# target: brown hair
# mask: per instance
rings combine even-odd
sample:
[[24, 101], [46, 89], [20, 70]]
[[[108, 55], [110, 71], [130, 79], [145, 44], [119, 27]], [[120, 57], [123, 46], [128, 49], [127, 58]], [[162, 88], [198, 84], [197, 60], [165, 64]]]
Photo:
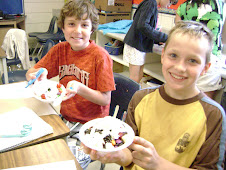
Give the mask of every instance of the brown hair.
[[92, 31], [94, 31], [97, 29], [99, 21], [98, 12], [96, 8], [93, 3], [88, 0], [71, 0], [66, 3], [65, 4], [61, 10], [60, 15], [58, 22], [58, 26], [61, 28], [64, 28], [64, 24], [65, 18], [69, 16], [69, 17], [74, 16], [78, 19], [82, 19], [82, 17], [86, 14], [87, 14], [87, 18], [85, 19], [90, 19], [92, 23]]
[[206, 56], [206, 64], [210, 62], [210, 57], [212, 52], [213, 40], [213, 35], [210, 29], [205, 26], [204, 24], [194, 21], [178, 21], [175, 26], [170, 30], [167, 41], [166, 41], [164, 49], [166, 49], [166, 48], [168, 44], [171, 39], [172, 36], [174, 36], [174, 34], [180, 33], [184, 35], [188, 35], [191, 37], [200, 38], [205, 37], [208, 41], [209, 46], [206, 48], [208, 48]]

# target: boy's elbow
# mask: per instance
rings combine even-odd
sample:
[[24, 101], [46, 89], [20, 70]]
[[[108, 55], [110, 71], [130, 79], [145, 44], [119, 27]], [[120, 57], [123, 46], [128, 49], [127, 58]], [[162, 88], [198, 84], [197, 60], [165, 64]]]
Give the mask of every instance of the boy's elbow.
[[111, 98], [109, 99], [104, 100], [102, 104], [100, 105], [102, 106], [106, 106], [110, 104], [111, 100]]
[[106, 92], [104, 95], [104, 99], [101, 104], [101, 106], [106, 106], [110, 104], [111, 100], [111, 92], [109, 93], [110, 92]]

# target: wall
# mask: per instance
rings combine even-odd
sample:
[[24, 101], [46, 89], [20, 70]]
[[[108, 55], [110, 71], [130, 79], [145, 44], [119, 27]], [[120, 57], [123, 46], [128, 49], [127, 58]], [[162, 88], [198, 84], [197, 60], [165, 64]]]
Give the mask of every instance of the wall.
[[[48, 30], [49, 24], [52, 17], [54, 15], [58, 14], [60, 9], [61, 9], [64, 4], [64, 0], [24, 0], [24, 6], [26, 18], [25, 23], [26, 32], [28, 33], [31, 32], [44, 32]], [[28, 36], [29, 47], [34, 47], [36, 43], [35, 39], [33, 38], [29, 38]]]

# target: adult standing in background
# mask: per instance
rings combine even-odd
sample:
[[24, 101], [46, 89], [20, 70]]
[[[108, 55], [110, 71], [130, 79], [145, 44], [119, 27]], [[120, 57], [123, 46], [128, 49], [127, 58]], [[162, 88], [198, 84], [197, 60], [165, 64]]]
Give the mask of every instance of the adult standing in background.
[[159, 5], [162, 7], [166, 7], [172, 4], [176, 4], [178, 0], [143, 0], [139, 5], [134, 15], [133, 19], [133, 23], [130, 28], [124, 39], [125, 46], [124, 44], [123, 59], [130, 64], [129, 65], [130, 78], [135, 81], [139, 83], [143, 76], [143, 71], [145, 60], [145, 54], [152, 51], [154, 43], [158, 44], [159, 43], [164, 43], [167, 39], [168, 36], [166, 34], [156, 30], [157, 22], [157, 17], [158, 13], [157, 6]]
[[221, 0], [187, 0], [182, 4], [178, 7], [176, 15], [175, 22], [179, 21], [180, 20], [191, 20], [203, 23], [204, 24], [211, 30], [214, 35], [214, 40], [212, 53], [211, 60], [211, 66], [207, 73], [199, 78], [197, 85], [199, 89], [206, 93], [209, 97], [214, 98], [214, 97], [216, 90], [220, 90], [222, 88], [221, 79], [221, 73], [219, 68], [222, 66], [221, 58], [222, 42], [221, 43], [222, 38], [221, 35], [224, 22], [224, 17], [223, 10], [224, 2]]

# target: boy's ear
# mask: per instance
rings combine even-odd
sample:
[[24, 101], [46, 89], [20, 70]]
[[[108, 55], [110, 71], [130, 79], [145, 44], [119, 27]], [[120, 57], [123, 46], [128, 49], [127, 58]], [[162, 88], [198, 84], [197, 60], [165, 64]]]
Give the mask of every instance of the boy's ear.
[[210, 61], [209, 63], [206, 64], [203, 69], [201, 73], [201, 76], [205, 74], [207, 72], [211, 65]]

